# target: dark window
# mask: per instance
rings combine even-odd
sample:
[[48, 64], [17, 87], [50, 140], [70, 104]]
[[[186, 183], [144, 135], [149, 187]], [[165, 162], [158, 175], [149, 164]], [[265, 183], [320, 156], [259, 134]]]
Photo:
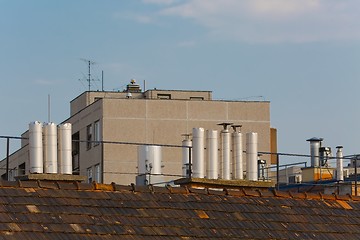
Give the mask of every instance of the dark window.
[[171, 94], [157, 94], [157, 98], [160, 99], [171, 99]]
[[87, 130], [86, 134], [87, 138], [87, 150], [91, 149], [92, 145], [92, 131], [93, 133], [92, 129], [92, 125], [90, 125], [92, 124], [88, 125], [86, 129], [87, 129], [86, 132]]
[[18, 175], [20, 176], [25, 175], [25, 165], [26, 167], [25, 163], [23, 163], [19, 165], [18, 168]]
[[204, 98], [202, 97], [190, 97], [190, 100], [204, 100]]
[[94, 123], [94, 146], [100, 145], [99, 144], [100, 140], [101, 142], [100, 135], [100, 122], [99, 120], [95, 122]]

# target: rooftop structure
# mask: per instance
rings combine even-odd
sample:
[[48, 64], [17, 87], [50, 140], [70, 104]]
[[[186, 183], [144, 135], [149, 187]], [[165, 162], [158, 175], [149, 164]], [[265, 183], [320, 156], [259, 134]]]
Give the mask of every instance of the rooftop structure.
[[114, 184], [90, 184], [74, 182], [68, 182], [40, 181], [20, 181], [12, 182], [0, 181], [0, 238], [5, 239], [111, 239], [115, 238], [128, 239], [160, 238], [165, 239], [218, 239], [357, 239], [360, 233], [360, 198], [353, 196], [300, 193], [291, 193], [272, 191], [246, 190], [242, 189], [234, 190], [228, 188], [221, 191], [208, 189], [137, 186], [126, 186]]

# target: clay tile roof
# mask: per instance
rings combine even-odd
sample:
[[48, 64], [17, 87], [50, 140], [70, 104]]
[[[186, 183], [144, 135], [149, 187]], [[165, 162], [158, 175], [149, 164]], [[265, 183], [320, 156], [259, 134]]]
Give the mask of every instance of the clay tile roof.
[[36, 181], [0, 182], [0, 239], [153, 239], [275, 239], [357, 239], [360, 233], [360, 198], [347, 196], [257, 190], [227, 189], [205, 189], [169, 187], [155, 187], [123, 186], [115, 184], [83, 184], [75, 182], [49, 182], [40, 180]]

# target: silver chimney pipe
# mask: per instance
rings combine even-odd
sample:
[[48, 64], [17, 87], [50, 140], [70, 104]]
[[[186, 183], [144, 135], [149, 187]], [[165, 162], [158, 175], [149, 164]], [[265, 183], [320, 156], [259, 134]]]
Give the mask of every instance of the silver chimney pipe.
[[189, 177], [189, 168], [190, 152], [191, 152], [190, 148], [192, 145], [191, 139], [190, 138], [191, 134], [184, 134], [182, 135], [186, 138], [182, 141], [182, 147], [183, 145], [182, 152], [182, 165], [183, 163], [182, 172], [182, 176], [185, 177]]
[[321, 143], [323, 140], [323, 138], [318, 138], [314, 137], [310, 139], [305, 140], [309, 142], [310, 142], [310, 149], [311, 163], [311, 167], [318, 167], [320, 166], [319, 155], [319, 148], [321, 147]]
[[252, 181], [257, 181], [258, 179], [258, 134], [254, 132], [250, 132], [246, 134], [246, 154], [247, 158], [246, 167], [246, 179]]
[[344, 181], [343, 168], [343, 157], [342, 146], [337, 146], [336, 161], [336, 169], [337, 175], [336, 173], [337, 179], [337, 181]]
[[232, 127], [234, 131], [232, 134], [232, 153], [233, 157], [232, 158], [233, 166], [232, 171], [233, 175], [233, 179], [243, 179], [243, 160], [242, 155], [243, 157], [242, 142], [242, 134], [241, 132], [237, 130], [237, 127], [241, 129], [242, 125], [232, 125]]
[[208, 155], [207, 153], [208, 158], [207, 165], [207, 178], [210, 179], [218, 179], [218, 131], [216, 130], [207, 130], [207, 147]]
[[197, 178], [204, 178], [205, 169], [204, 154], [204, 128], [193, 128], [192, 132], [193, 138], [193, 150], [192, 173], [193, 171], [192, 177]]
[[230, 150], [230, 134], [228, 128], [228, 126], [232, 124], [233, 123], [221, 123], [217, 125], [223, 126], [223, 130], [221, 132], [221, 137], [222, 145], [221, 143], [222, 169], [222, 178], [226, 180], [230, 180], [231, 178], [231, 169]]

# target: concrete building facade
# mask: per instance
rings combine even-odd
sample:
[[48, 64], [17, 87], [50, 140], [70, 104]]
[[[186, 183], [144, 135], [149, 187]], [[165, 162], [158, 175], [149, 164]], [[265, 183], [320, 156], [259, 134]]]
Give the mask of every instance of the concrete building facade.
[[[259, 136], [259, 151], [268, 152], [273, 152], [277, 149], [271, 149], [270, 105], [268, 101], [221, 101], [212, 99], [212, 92], [206, 91], [148, 90], [142, 93], [136, 82], [132, 82], [124, 92], [114, 92], [92, 91], [85, 92], [70, 102], [70, 117], [64, 121], [72, 124], [72, 133], [73, 145], [72, 149], [74, 174], [86, 175], [89, 182], [93, 181], [105, 183], [115, 182], [121, 184], [127, 184], [134, 183], [137, 172], [137, 145], [146, 144], [174, 145], [181, 146], [182, 135], [191, 133], [193, 128], [198, 127], [221, 130], [219, 123], [226, 122], [242, 125], [241, 132], [257, 132]], [[175, 147], [162, 147], [162, 169], [165, 181], [181, 177], [182, 171], [182, 148]], [[20, 175], [29, 172], [28, 148], [28, 142], [25, 138], [22, 143], [22, 148], [11, 156], [10, 167], [12, 176]], [[5, 162], [1, 161], [0, 166], [3, 176]], [[28, 133], [24, 132], [23, 137], [27, 137]], [[242, 144], [245, 150], [245, 139]], [[265, 157], [270, 162], [270, 156]]]

